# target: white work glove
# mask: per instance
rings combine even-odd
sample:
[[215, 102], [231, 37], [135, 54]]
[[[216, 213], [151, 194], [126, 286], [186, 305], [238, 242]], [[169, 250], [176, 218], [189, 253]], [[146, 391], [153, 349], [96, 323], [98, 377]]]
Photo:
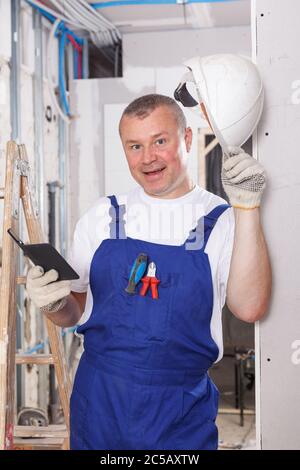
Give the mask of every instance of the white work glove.
[[66, 305], [67, 297], [71, 291], [71, 281], [67, 280], [61, 281], [56, 281], [58, 278], [58, 273], [56, 270], [52, 269], [45, 273], [42, 267], [38, 266], [33, 266], [28, 272], [26, 282], [26, 287], [29, 297], [37, 307], [41, 309], [44, 312], [55, 312], [62, 309]]
[[232, 206], [243, 209], [252, 209], [260, 206], [260, 203], [263, 192], [266, 185], [266, 176], [264, 168], [258, 161], [248, 154], [242, 149], [238, 147], [229, 147], [230, 156], [224, 156], [221, 177], [223, 186], [226, 193]]

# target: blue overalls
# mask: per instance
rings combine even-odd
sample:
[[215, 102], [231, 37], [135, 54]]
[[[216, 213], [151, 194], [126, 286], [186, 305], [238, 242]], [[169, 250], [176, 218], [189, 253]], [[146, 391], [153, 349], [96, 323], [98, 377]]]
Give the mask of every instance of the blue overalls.
[[[213, 305], [213, 284], [208, 256], [204, 251], [211, 232], [218, 218], [229, 206], [221, 204], [201, 219], [184, 244], [179, 246], [164, 245], [125, 237], [124, 219], [124, 206], [118, 206], [115, 196], [110, 196], [111, 204], [110, 238], [103, 241], [95, 252], [90, 268], [90, 286], [93, 298], [93, 308], [89, 320], [78, 328], [78, 333], [84, 334], [84, 350], [76, 375], [71, 400], [71, 449], [127, 449], [184, 450], [217, 449], [218, 435], [215, 423], [218, 404], [218, 391], [206, 373], [218, 356], [218, 348], [211, 335], [210, 327]], [[135, 296], [125, 292], [133, 263], [140, 253], [147, 253], [149, 262], [155, 262], [157, 269], [156, 274], [160, 282], [158, 286], [159, 299], [152, 299], [150, 288], [145, 296], [139, 295], [141, 283], [137, 286]], [[186, 249], [187, 242], [192, 240], [203, 226], [202, 247], [196, 249]]]

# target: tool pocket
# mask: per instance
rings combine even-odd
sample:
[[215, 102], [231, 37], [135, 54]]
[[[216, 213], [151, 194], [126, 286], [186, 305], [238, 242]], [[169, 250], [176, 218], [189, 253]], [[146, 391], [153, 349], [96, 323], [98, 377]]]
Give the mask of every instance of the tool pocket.
[[160, 280], [158, 287], [158, 299], [153, 299], [150, 286], [145, 296], [137, 295], [135, 301], [135, 331], [134, 336], [140, 340], [152, 342], [161, 342], [167, 339], [168, 335], [175, 286], [176, 284], [176, 274], [168, 273], [158, 273], [158, 277]]
[[167, 338], [174, 293], [178, 279], [178, 275], [170, 273], [158, 273], [158, 277], [160, 281], [158, 288], [158, 299], [153, 299], [150, 286], [145, 296], [140, 296], [140, 292], [142, 285], [140, 281], [136, 287], [136, 292], [134, 295], [126, 293], [125, 289], [128, 283], [131, 267], [129, 266], [115, 277], [116, 291], [113, 299], [112, 314], [112, 332], [115, 336], [124, 337], [131, 337], [141, 341], [158, 342], [163, 341]]
[[126, 268], [116, 270], [113, 276], [113, 279], [115, 291], [112, 298], [111, 311], [111, 330], [113, 335], [122, 338], [133, 338], [134, 334], [134, 299], [135, 295], [128, 294], [125, 289], [128, 284], [130, 274], [131, 266], [128, 265]]

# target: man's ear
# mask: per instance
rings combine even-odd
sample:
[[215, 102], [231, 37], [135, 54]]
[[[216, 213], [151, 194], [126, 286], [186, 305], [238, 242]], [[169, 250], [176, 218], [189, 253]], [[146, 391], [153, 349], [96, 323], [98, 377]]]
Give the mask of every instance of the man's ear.
[[189, 127], [188, 126], [185, 130], [185, 140], [186, 148], [187, 152], [189, 152], [191, 147], [193, 134], [192, 133], [192, 129]]

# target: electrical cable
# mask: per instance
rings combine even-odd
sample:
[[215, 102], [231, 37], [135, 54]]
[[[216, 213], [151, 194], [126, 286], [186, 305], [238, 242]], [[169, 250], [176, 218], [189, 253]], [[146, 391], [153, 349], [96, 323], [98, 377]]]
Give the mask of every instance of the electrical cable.
[[88, 29], [93, 29], [97, 30], [98, 26], [96, 22], [91, 22], [89, 18], [85, 18], [78, 10], [76, 7], [77, 3], [73, 1], [73, 4], [71, 4], [66, 0], [64, 0], [64, 4], [62, 6], [58, 0], [52, 0], [53, 5], [60, 11], [60, 13], [64, 12], [64, 15], [72, 18], [73, 17], [77, 20], [84, 26]]
[[54, 90], [56, 86], [53, 82], [51, 74], [52, 72], [52, 65], [53, 67], [52, 59], [54, 55], [54, 47], [56, 38], [55, 34], [58, 27], [61, 21], [59, 18], [53, 24], [50, 31], [49, 36], [47, 48], [47, 66], [46, 68], [47, 80], [50, 96], [53, 104], [60, 117], [68, 124], [70, 124], [70, 117], [65, 114], [61, 108]]
[[55, 11], [49, 8], [43, 4], [36, 0], [27, 0], [27, 2], [33, 6], [34, 6], [45, 11], [47, 13], [53, 16], [54, 20], [56, 18], [66, 22], [67, 23], [74, 25], [80, 28], [83, 26], [59, 14]]
[[123, 6], [142, 5], [176, 4], [178, 5], [196, 3], [222, 3], [235, 1], [237, 0], [110, 0], [112, 1], [100, 2], [96, 2], [90, 4], [93, 8], [98, 9], [110, 7]]
[[64, 21], [67, 25], [88, 31], [93, 42], [98, 48], [109, 46], [113, 46], [121, 42], [121, 35], [115, 25], [94, 9], [90, 5], [86, 0], [76, 0], [76, 2], [69, 0], [50, 0], [54, 8], [50, 8], [37, 0], [26, 0], [30, 5], [35, 7], [42, 11], [45, 16], [47, 14], [50, 21], [54, 22], [56, 18]]

